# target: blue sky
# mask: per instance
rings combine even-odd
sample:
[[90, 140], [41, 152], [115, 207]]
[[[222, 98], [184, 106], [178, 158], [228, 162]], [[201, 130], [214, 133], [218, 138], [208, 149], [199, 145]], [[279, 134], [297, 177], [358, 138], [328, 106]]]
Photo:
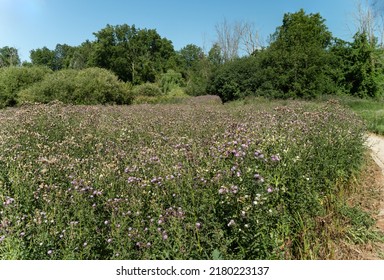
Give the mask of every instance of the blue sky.
[[208, 51], [215, 39], [215, 25], [225, 19], [230, 22], [243, 20], [254, 23], [261, 35], [266, 39], [281, 24], [284, 13], [289, 12], [295, 12], [302, 8], [308, 13], [319, 13], [326, 19], [326, 23], [333, 35], [346, 40], [350, 40], [355, 30], [353, 22], [353, 15], [356, 5], [356, 0], [191, 0], [187, 1], [183, 0], [0, 0], [0, 47], [9, 46], [17, 48], [22, 60], [29, 60], [29, 51], [38, 48], [47, 47], [53, 50], [57, 43], [64, 43], [74, 46], [78, 45], [88, 39], [94, 40], [93, 32], [97, 32], [108, 24], [114, 25], [126, 23], [141, 28], [156, 29], [160, 35], [172, 41], [176, 51], [188, 44], [193, 43]]

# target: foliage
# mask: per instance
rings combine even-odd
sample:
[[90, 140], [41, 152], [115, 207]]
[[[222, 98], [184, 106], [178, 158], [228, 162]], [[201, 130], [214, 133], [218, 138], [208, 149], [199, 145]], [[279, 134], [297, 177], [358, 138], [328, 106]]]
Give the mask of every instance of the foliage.
[[283, 23], [272, 37], [272, 42], [268, 48], [254, 52], [252, 56], [224, 64], [214, 73], [207, 90], [213, 94], [217, 94], [225, 101], [233, 100], [247, 96], [252, 95], [282, 98], [312, 98], [319, 95], [335, 93], [337, 89], [335, 74], [332, 66], [336, 63], [328, 50], [332, 37], [319, 14], [307, 14], [302, 10], [296, 13], [289, 13], [284, 15]]
[[317, 254], [311, 241], [314, 234], [323, 236], [324, 232], [317, 232], [321, 225], [316, 217], [323, 215], [329, 199], [360, 166], [364, 152], [363, 126], [353, 114], [334, 103], [320, 105], [297, 102], [265, 109], [252, 105], [239, 106], [205, 105], [201, 101], [200, 106], [181, 105], [89, 106], [38, 105], [0, 111], [0, 209], [1, 213], [0, 242], [0, 259], [212, 259], [294, 259]]
[[5, 46], [5, 47], [0, 48], [0, 67], [17, 66], [21, 65], [20, 64], [20, 59], [18, 54], [18, 50], [12, 47]]
[[98, 32], [94, 33], [96, 40], [94, 44], [94, 51], [92, 57], [93, 65], [111, 70], [118, 75], [118, 77], [124, 81], [129, 81], [134, 84], [138, 84], [148, 82], [154, 82], [157, 75], [163, 73], [167, 68], [167, 60], [174, 55], [174, 50], [171, 42], [167, 39], [163, 38], [153, 29], [139, 29], [134, 26], [124, 24], [115, 26], [108, 25], [103, 29]]
[[361, 99], [356, 97], [346, 96], [339, 96], [338, 98], [341, 104], [351, 109], [365, 121], [367, 128], [371, 132], [379, 134], [384, 135], [384, 100], [365, 99]]
[[163, 93], [167, 94], [174, 89], [183, 86], [183, 79], [181, 73], [176, 72], [173, 70], [168, 70], [166, 73], [162, 74], [159, 83]]
[[228, 62], [217, 70], [209, 81], [207, 93], [216, 94], [225, 102], [241, 98], [250, 95], [254, 95], [257, 90], [261, 85], [260, 59], [252, 56], [251, 57], [243, 58]]
[[27, 88], [32, 85], [42, 80], [51, 71], [45, 67], [7, 67], [5, 68], [0, 68], [0, 108], [7, 106], [12, 106], [16, 104], [17, 95], [20, 90]]
[[300, 97], [309, 98], [324, 94], [328, 94], [336, 91], [333, 82], [328, 73], [330, 70], [330, 56], [327, 49], [330, 45], [332, 36], [325, 24], [325, 20], [318, 14], [311, 14], [307, 15], [302, 9], [298, 12], [294, 13], [288, 13], [284, 15], [283, 23], [272, 37], [272, 42], [268, 50], [268, 55], [263, 64], [263, 68], [269, 69], [273, 74], [269, 78], [275, 89], [283, 92], [286, 97]]
[[[363, 33], [357, 33], [354, 37], [354, 41], [351, 45], [350, 54], [347, 58], [349, 62], [349, 68], [347, 69], [346, 76], [347, 83], [349, 82], [351, 86], [350, 90], [351, 94], [361, 97], [376, 97], [384, 91], [379, 92], [378, 84], [375, 79], [378, 74], [374, 60], [374, 47], [370, 45], [367, 34]], [[380, 78], [382, 79], [384, 76], [381, 72]]]
[[199, 61], [201, 59], [205, 56], [204, 55], [203, 49], [193, 44], [188, 44], [179, 51], [178, 53], [180, 57], [181, 63], [183, 68], [188, 69], [195, 67], [195, 66]]
[[42, 66], [46, 66], [50, 68], [52, 70], [58, 70], [55, 59], [55, 52], [51, 50], [50, 51], [47, 47], [43, 47], [43, 48], [30, 51], [30, 55], [31, 61], [33, 65]]
[[162, 91], [161, 90], [157, 84], [151, 83], [146, 83], [134, 87], [132, 90], [134, 96], [142, 96], [155, 97], [163, 95]]
[[111, 72], [107, 70], [99, 68], [89, 68], [82, 70], [76, 70], [68, 69], [58, 71], [46, 76], [44, 80], [20, 92], [19, 103], [28, 102], [39, 102], [46, 103], [55, 100], [71, 104], [130, 104], [131, 98], [128, 86], [122, 82]]

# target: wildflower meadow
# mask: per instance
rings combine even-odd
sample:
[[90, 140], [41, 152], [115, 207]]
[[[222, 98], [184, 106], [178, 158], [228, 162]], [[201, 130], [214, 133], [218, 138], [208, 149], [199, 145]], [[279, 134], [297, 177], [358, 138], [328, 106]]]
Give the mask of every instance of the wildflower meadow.
[[264, 107], [253, 104], [240, 106], [209, 103], [115, 106], [73, 106], [56, 103], [8, 108], [0, 111], [0, 259], [292, 259], [303, 258], [303, 252], [317, 250], [312, 243], [313, 234], [322, 232], [322, 224], [318, 220], [332, 203], [335, 194], [361, 166], [364, 156], [364, 126], [355, 114], [332, 101], [320, 104], [293, 101]]

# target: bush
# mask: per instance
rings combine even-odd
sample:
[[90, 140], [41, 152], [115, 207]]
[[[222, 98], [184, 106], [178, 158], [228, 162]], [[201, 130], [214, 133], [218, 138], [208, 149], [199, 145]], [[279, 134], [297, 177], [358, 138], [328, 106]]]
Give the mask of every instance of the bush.
[[161, 96], [162, 94], [161, 90], [156, 84], [150, 83], [146, 83], [134, 87], [133, 90], [134, 97], [135, 96], [147, 96], [152, 97]]
[[234, 100], [249, 95], [253, 95], [261, 84], [260, 69], [259, 59], [255, 57], [248, 57], [229, 62], [227, 63], [217, 70], [209, 82], [208, 87], [208, 94], [218, 94], [224, 102]]
[[73, 99], [75, 104], [108, 104], [112, 103], [121, 104], [127, 104], [131, 103], [131, 98], [128, 90], [128, 86], [122, 82], [118, 80], [117, 76], [110, 71], [99, 68], [89, 68], [79, 72], [75, 81], [75, 89]]
[[27, 88], [37, 82], [42, 81], [46, 74], [51, 72], [51, 70], [45, 67], [8, 67], [4, 68], [0, 68], [0, 107], [11, 106], [16, 105], [17, 95], [19, 91]]
[[47, 77], [39, 83], [21, 92], [20, 91], [19, 103], [27, 102], [37, 102], [46, 103], [54, 100], [58, 100], [65, 103], [90, 105], [97, 104], [131, 104], [131, 97], [128, 85], [118, 80], [117, 76], [107, 70], [99, 68], [89, 68], [82, 70], [76, 70], [68, 69], [55, 72]]
[[173, 70], [168, 70], [166, 73], [162, 74], [159, 82], [160, 84], [161, 90], [162, 88], [163, 93], [168, 93], [172, 91], [174, 89], [183, 86], [183, 79], [181, 73], [176, 72]]

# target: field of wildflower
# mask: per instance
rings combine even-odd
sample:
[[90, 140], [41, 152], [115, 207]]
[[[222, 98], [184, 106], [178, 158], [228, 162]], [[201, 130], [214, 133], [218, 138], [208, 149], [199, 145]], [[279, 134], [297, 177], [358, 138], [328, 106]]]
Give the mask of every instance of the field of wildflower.
[[322, 216], [331, 203], [334, 195], [361, 166], [364, 155], [364, 126], [356, 116], [335, 102], [326, 103], [292, 102], [267, 106], [250, 105], [234, 106], [203, 102], [167, 105], [97, 106], [72, 106], [55, 103], [0, 110], [0, 259], [294, 259], [303, 257], [302, 251], [317, 249], [311, 247], [311, 232], [321, 233], [322, 223], [316, 218]]

